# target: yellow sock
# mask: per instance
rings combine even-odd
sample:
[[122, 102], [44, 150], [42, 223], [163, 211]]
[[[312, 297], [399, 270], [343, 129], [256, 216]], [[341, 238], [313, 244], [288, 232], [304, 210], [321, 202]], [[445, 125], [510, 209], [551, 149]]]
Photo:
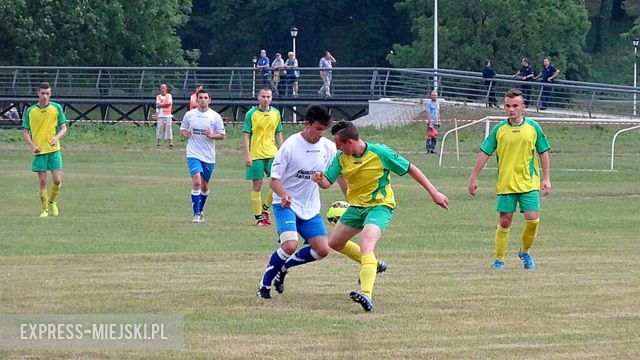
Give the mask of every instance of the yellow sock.
[[271, 190], [269, 190], [266, 196], [264, 204], [262, 206], [263, 210], [266, 211], [272, 206], [273, 200], [273, 191]]
[[54, 202], [58, 194], [59, 190], [60, 186], [61, 188], [61, 183], [57, 185], [56, 184], [52, 184], [50, 192], [49, 201], [50, 202]]
[[496, 259], [504, 262], [507, 248], [509, 239], [509, 232], [510, 228], [504, 228], [499, 225], [497, 227], [495, 241], [495, 247]]
[[522, 243], [521, 252], [528, 252], [537, 238], [537, 231], [540, 219], [536, 219], [534, 220], [526, 220], [525, 226], [523, 229], [521, 240], [522, 238]]
[[362, 255], [361, 260], [361, 269], [359, 274], [360, 276], [361, 285], [360, 287], [361, 291], [371, 299], [372, 297], [372, 292], [376, 276], [377, 266], [377, 260], [374, 253], [368, 253]]
[[355, 243], [352, 241], [348, 241], [345, 245], [345, 247], [341, 250], [338, 251], [351, 259], [359, 263], [361, 263], [361, 258], [360, 249], [359, 245]]
[[253, 215], [258, 216], [262, 214], [261, 205], [262, 201], [261, 200], [261, 194], [260, 192], [252, 191], [251, 196], [251, 200]]
[[42, 210], [45, 211], [48, 209], [48, 194], [46, 188], [44, 189], [39, 190], [39, 195], [41, 203]]

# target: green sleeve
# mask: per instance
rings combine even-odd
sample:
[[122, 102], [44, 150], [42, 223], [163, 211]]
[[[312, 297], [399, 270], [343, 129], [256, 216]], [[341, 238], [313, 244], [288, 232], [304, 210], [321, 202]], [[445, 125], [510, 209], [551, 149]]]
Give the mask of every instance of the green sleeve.
[[372, 144], [368, 144], [370, 148], [370, 151], [374, 152], [380, 158], [382, 162], [384, 167], [397, 175], [402, 176], [408, 172], [410, 166], [410, 162], [390, 148], [384, 145]]
[[60, 125], [67, 122], [67, 119], [63, 109], [61, 105], [57, 103], [51, 102], [52, 105], [57, 108], [58, 112], [58, 125]]
[[254, 107], [248, 111], [245, 116], [245, 119], [242, 130], [244, 133], [248, 133], [251, 134], [252, 132], [252, 116], [255, 111], [256, 111], [256, 107]]
[[24, 129], [30, 130], [30, 113], [32, 109], [32, 107], [29, 107], [25, 112], [23, 115], [23, 119], [22, 126]]
[[340, 158], [343, 153], [342, 151], [338, 151], [332, 162], [329, 166], [325, 171], [324, 174], [328, 181], [333, 184], [341, 174], [342, 168], [340, 162]]
[[281, 114], [280, 114], [279, 110], [275, 109], [273, 109], [277, 111], [278, 117], [278, 124], [276, 129], [276, 133], [282, 132], [283, 131], [282, 126]]
[[491, 156], [496, 149], [497, 147], [497, 133], [499, 128], [504, 125], [504, 122], [500, 122], [497, 126], [494, 127], [487, 138], [480, 147], [480, 150], [487, 154], [487, 155]]
[[542, 129], [539, 124], [535, 123], [534, 127], [536, 131], [537, 135], [535, 146], [536, 146], [536, 151], [540, 154], [544, 153], [550, 149], [550, 145]]

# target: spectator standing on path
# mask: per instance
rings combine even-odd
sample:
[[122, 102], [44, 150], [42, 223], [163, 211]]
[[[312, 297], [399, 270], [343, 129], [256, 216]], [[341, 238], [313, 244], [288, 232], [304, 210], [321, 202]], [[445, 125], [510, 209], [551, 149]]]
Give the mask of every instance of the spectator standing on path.
[[[529, 63], [528, 58], [524, 57], [526, 58], [522, 58], [522, 66], [518, 72], [514, 76], [525, 82], [530, 82], [534, 80], [535, 72], [533, 67]], [[531, 84], [525, 83], [520, 86], [521, 91], [522, 91], [525, 103], [525, 107], [529, 105], [530, 100]]]
[[[553, 83], [556, 77], [560, 74], [560, 70], [551, 65], [549, 57], [545, 57], [543, 61], [543, 67], [540, 73], [536, 78], [542, 78], [542, 82], [548, 84]], [[543, 86], [542, 91], [541, 101], [541, 105], [540, 110], [545, 110], [549, 107], [552, 100], [552, 96], [553, 88], [549, 86]]]
[[292, 88], [292, 95], [297, 98], [298, 95], [298, 81], [300, 74], [299, 70], [297, 70], [298, 66], [298, 61], [295, 57], [295, 53], [289, 51], [287, 60], [285, 63], [287, 83], [286, 95], [289, 95], [289, 89]]
[[167, 92], [167, 85], [163, 82], [160, 86], [160, 93], [156, 97], [157, 128], [156, 130], [157, 140], [157, 146], [160, 146], [162, 139], [166, 139], [169, 144], [169, 148], [173, 148], [173, 144], [172, 121], [173, 117], [172, 112], [172, 95]]
[[328, 97], [332, 96], [330, 92], [330, 88], [332, 79], [332, 69], [333, 65], [336, 61], [329, 51], [325, 51], [323, 57], [319, 60], [320, 75], [323, 85], [318, 91], [318, 95]]
[[[438, 94], [435, 90], [431, 92], [431, 99], [427, 103], [426, 107], [426, 111], [428, 122], [427, 135], [431, 130], [432, 132], [431, 128], [434, 128], [436, 132], [439, 132], [440, 126], [440, 108], [438, 100]], [[437, 135], [430, 137], [428, 135], [426, 142], [426, 147], [427, 153], [434, 154], [437, 152], [435, 151], [437, 140]]]
[[280, 88], [279, 84], [281, 80], [281, 78], [284, 73], [284, 61], [282, 58], [280, 53], [276, 53], [275, 58], [272, 64], [273, 78], [273, 83], [272, 88], [276, 96], [279, 96], [280, 92], [279, 93]]
[[493, 78], [497, 75], [491, 66], [490, 60], [487, 59], [485, 62], [485, 66], [483, 70], [482, 75], [485, 80], [485, 84], [488, 94], [488, 107], [493, 107], [498, 108], [497, 101], [495, 95], [495, 83], [496, 82], [489, 80]]
[[270, 64], [270, 60], [267, 56], [266, 50], [262, 49], [260, 53], [260, 57], [257, 62], [256, 68], [260, 70], [263, 80], [263, 86], [265, 87], [272, 88], [271, 80], [272, 78], [272, 70]]

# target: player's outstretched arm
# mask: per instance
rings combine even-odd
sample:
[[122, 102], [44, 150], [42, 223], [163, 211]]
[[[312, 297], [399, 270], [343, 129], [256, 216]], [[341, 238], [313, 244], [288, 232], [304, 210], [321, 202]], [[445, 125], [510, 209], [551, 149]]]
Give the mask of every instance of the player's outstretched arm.
[[319, 185], [322, 189], [328, 189], [331, 185], [331, 184], [321, 171], [315, 171], [312, 177], [312, 181], [313, 181]]
[[484, 167], [489, 159], [489, 155], [481, 151], [478, 156], [476, 163], [469, 178], [468, 191], [470, 195], [475, 195], [478, 187], [477, 181], [477, 177]]
[[443, 194], [439, 192], [436, 188], [428, 179], [421, 170], [414, 165], [410, 164], [408, 172], [410, 176], [426, 190], [431, 196], [434, 202], [435, 203], [443, 208], [448, 210], [448, 198]]

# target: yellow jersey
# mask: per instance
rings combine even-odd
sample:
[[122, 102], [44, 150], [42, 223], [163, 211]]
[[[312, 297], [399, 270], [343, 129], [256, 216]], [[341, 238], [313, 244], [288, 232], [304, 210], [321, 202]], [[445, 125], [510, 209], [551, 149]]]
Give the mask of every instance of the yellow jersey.
[[334, 183], [341, 174], [348, 182], [347, 199], [351, 206], [364, 207], [370, 207], [383, 205], [394, 209], [396, 205], [393, 189], [390, 184], [390, 172], [401, 176], [407, 173], [410, 166], [410, 162], [385, 145], [379, 144], [366, 143], [365, 151], [359, 156], [348, 156], [339, 150], [333, 161], [324, 173], [329, 182]]
[[22, 127], [30, 131], [33, 143], [41, 149], [38, 155], [46, 154], [60, 150], [60, 141], [53, 145], [49, 141], [56, 135], [59, 130], [59, 126], [68, 121], [60, 104], [51, 101], [47, 106], [43, 108], [39, 107], [37, 103], [31, 106], [25, 111], [23, 120]]
[[479, 149], [490, 156], [496, 151], [498, 170], [498, 180], [496, 186], [496, 194], [524, 193], [540, 189], [540, 167], [538, 154], [542, 154], [550, 149], [548, 141], [539, 124], [529, 118], [524, 118], [523, 122], [516, 126], [510, 124], [508, 120], [504, 120], [494, 127]]
[[250, 138], [250, 144], [249, 148], [251, 157], [255, 160], [260, 159], [267, 159], [274, 158], [278, 150], [276, 145], [275, 138], [276, 133], [282, 132], [281, 116], [279, 111], [272, 107], [265, 111], [256, 106], [249, 110], [246, 115], [242, 131], [249, 134]]

